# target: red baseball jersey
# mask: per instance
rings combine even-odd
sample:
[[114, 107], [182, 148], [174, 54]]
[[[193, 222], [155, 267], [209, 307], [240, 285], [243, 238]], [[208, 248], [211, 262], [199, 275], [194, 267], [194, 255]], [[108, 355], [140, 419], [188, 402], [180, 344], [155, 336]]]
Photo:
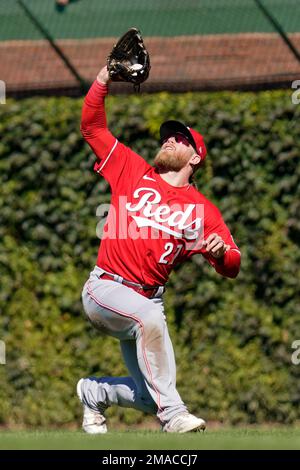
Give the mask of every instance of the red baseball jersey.
[[[96, 80], [91, 87], [84, 101], [81, 126], [82, 134], [98, 158], [93, 169], [110, 183], [111, 191], [111, 203], [98, 253], [97, 265], [105, 270], [119, 275], [127, 280], [147, 285], [164, 285], [175, 265], [184, 261], [196, 253], [201, 253], [219, 274], [229, 277], [235, 277], [238, 273], [240, 265], [240, 252], [233, 240], [229, 230], [223, 220], [219, 210], [192, 185], [188, 184], [182, 187], [175, 187], [163, 180], [157, 169], [151, 166], [140, 156], [116, 139], [107, 128], [104, 104], [104, 99], [108, 92], [107, 86], [101, 84]], [[221, 259], [216, 259], [202, 247], [202, 240], [207, 238], [211, 233], [217, 233], [230, 248]]]

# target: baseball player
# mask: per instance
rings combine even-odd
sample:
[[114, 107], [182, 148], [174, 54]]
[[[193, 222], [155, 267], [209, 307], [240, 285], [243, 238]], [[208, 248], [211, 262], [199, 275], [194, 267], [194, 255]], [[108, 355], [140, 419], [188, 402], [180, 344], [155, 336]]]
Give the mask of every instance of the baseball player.
[[163, 431], [181, 433], [205, 429], [205, 420], [189, 413], [176, 388], [176, 364], [165, 316], [162, 296], [170, 273], [176, 264], [182, 263], [196, 253], [201, 253], [217, 272], [226, 277], [235, 278], [239, 272], [240, 262], [240, 252], [222, 218], [218, 209], [191, 184], [191, 178], [206, 157], [206, 148], [201, 134], [177, 121], [167, 121], [160, 127], [161, 145], [152, 167], [140, 156], [115, 138], [107, 127], [104, 101], [108, 91], [109, 74], [106, 66], [99, 73], [84, 101], [81, 126], [83, 136], [97, 157], [94, 170], [109, 182], [111, 190], [111, 204], [98, 254], [97, 263], [83, 289], [82, 297], [85, 313], [95, 328], [119, 340], [123, 357], [129, 373], [128, 377], [90, 377], [80, 379], [77, 385], [77, 394], [84, 407], [83, 428], [88, 434], [107, 433], [105, 410], [113, 405], [137, 409], [157, 416]]

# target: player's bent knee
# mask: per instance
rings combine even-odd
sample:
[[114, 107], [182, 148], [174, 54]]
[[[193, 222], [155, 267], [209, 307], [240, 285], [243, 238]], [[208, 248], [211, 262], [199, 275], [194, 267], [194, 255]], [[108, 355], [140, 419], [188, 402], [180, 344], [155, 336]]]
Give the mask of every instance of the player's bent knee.
[[154, 309], [150, 311], [149, 312], [145, 320], [143, 325], [147, 333], [152, 332], [156, 334], [163, 334], [165, 326], [165, 321], [161, 311], [159, 310]]
[[151, 336], [159, 337], [159, 336], [163, 337], [164, 333], [165, 325], [165, 321], [161, 311], [154, 309], [151, 310], [149, 310], [142, 320], [137, 322], [134, 329], [136, 338], [137, 337], [144, 334], [148, 338]]

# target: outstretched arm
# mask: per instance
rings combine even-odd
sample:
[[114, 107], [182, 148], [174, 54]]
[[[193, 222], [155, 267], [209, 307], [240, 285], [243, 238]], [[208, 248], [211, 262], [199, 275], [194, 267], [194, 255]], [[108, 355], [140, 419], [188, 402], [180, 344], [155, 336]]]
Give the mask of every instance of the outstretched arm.
[[108, 129], [105, 110], [105, 98], [108, 93], [108, 88], [109, 76], [107, 67], [103, 67], [100, 71], [96, 79], [93, 83], [84, 101], [81, 123], [81, 133], [97, 157], [98, 161], [94, 164], [94, 170], [105, 178], [109, 183], [112, 189], [121, 188], [121, 185], [128, 186], [128, 175], [134, 172], [144, 172], [149, 165], [137, 154], [117, 140]]
[[109, 73], [107, 67], [108, 66], [104, 66], [100, 71], [97, 76], [97, 81], [101, 84], [107, 86], [109, 82]]
[[84, 101], [81, 123], [81, 133], [96, 155], [101, 160], [105, 158], [117, 140], [112, 136], [107, 127], [105, 108], [105, 97], [108, 93], [108, 85], [109, 79], [107, 67], [103, 67], [91, 87]]

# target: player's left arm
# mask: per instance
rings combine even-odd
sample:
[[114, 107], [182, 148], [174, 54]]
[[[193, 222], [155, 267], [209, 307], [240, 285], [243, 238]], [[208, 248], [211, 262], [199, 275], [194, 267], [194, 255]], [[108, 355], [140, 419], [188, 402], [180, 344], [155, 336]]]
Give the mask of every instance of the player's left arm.
[[105, 99], [108, 93], [108, 85], [109, 79], [107, 67], [103, 67], [90, 88], [84, 100], [81, 123], [81, 133], [97, 157], [97, 161], [94, 166], [94, 170], [105, 178], [109, 183], [113, 192], [122, 190], [128, 187], [129, 176], [143, 174], [149, 168], [149, 164], [140, 156], [128, 147], [123, 144], [112, 134], [108, 128], [105, 107]]
[[205, 212], [209, 212], [205, 216], [204, 243], [200, 252], [214, 268], [218, 273], [226, 277], [235, 278], [239, 273], [241, 261], [241, 254], [239, 249], [233, 239], [229, 229], [223, 219], [219, 210], [211, 204]]

